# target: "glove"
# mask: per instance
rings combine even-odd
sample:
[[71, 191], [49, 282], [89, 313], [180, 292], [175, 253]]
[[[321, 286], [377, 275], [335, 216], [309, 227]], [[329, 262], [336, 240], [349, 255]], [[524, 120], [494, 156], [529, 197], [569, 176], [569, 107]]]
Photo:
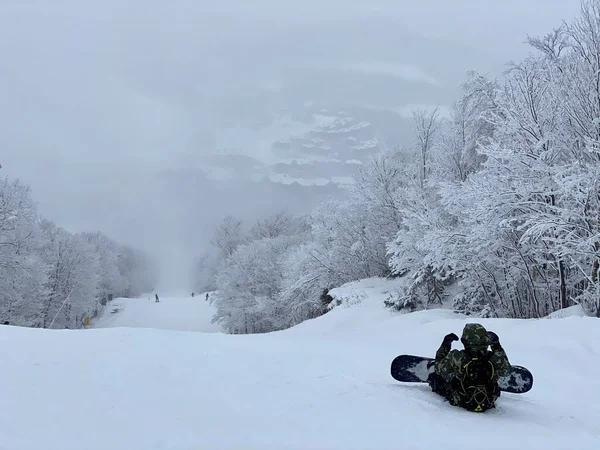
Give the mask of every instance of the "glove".
[[451, 344], [453, 341], [457, 341], [459, 340], [458, 336], [454, 333], [450, 333], [444, 337], [443, 344], [444, 345], [451, 346]]
[[492, 332], [493, 331], [488, 331], [488, 336], [490, 340], [490, 344], [493, 351], [494, 350], [501, 349], [502, 348], [499, 342], [499, 338], [496, 333]]

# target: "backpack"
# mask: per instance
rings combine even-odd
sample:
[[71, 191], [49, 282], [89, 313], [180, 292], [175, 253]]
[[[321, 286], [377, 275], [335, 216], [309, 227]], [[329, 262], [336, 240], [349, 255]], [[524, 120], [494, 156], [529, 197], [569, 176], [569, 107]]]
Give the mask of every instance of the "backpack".
[[462, 400], [462, 407], [474, 412], [482, 412], [495, 407], [497, 384], [495, 380], [495, 369], [489, 358], [491, 353], [487, 352], [481, 355], [471, 356], [468, 362], [463, 367], [464, 371], [464, 375], [460, 382], [460, 392]]

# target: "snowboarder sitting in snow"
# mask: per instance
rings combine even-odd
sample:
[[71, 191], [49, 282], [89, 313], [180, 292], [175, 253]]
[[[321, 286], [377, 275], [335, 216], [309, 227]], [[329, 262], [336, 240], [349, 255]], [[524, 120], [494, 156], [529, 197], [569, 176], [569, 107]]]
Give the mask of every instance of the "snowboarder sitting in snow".
[[[511, 369], [510, 362], [495, 333], [487, 331], [482, 325], [475, 323], [468, 323], [464, 328], [461, 340], [465, 350], [451, 350], [451, 343], [460, 339], [453, 333], [446, 335], [440, 347], [436, 353], [435, 364], [435, 372], [430, 375], [428, 381], [433, 391], [444, 397], [453, 405], [461, 407], [471, 411], [482, 412], [495, 406], [495, 402], [500, 395], [500, 389], [498, 385], [498, 378], [508, 375]], [[487, 349], [491, 345], [491, 351]]]

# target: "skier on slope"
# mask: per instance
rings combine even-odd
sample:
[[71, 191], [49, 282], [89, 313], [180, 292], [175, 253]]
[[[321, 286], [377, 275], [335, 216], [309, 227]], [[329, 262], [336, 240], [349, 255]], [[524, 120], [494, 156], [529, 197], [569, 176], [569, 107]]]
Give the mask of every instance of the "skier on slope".
[[[498, 385], [498, 378], [508, 375], [511, 369], [511, 365], [505, 352], [499, 342], [499, 338], [494, 332], [488, 331], [480, 324], [474, 323], [468, 323], [464, 328], [461, 340], [465, 350], [451, 350], [452, 342], [460, 340], [454, 332], [446, 335], [436, 354], [435, 363], [435, 372], [430, 375], [428, 381], [433, 391], [447, 399], [452, 405], [459, 406], [471, 411], [482, 412], [495, 406], [495, 402], [500, 395], [500, 389]], [[487, 349], [491, 345], [491, 351]]]

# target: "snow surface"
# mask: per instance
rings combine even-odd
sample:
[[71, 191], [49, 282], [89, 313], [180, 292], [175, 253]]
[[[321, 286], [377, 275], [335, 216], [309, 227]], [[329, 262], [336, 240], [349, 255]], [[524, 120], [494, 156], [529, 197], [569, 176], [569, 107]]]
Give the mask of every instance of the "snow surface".
[[[498, 333], [512, 363], [527, 366], [535, 376], [534, 388], [524, 395], [503, 394], [494, 410], [481, 414], [470, 413], [448, 405], [424, 384], [399, 384], [388, 375], [391, 361], [398, 353], [433, 355], [445, 333], [460, 333], [464, 324], [472, 320], [442, 309], [401, 315], [382, 308], [381, 302], [399, 283], [372, 279], [339, 288], [334, 295], [351, 297], [325, 315], [282, 332], [250, 336], [138, 328], [109, 328], [82, 330], [45, 330], [0, 326], [0, 384], [3, 388], [0, 418], [0, 449], [99, 449], [433, 449], [600, 449], [600, 392], [597, 374], [600, 369], [600, 323], [596, 318], [574, 317], [552, 320], [480, 320], [486, 327]], [[146, 299], [119, 302], [124, 306], [121, 317], [115, 313], [112, 325], [159, 326], [179, 320], [184, 330], [198, 317], [192, 299], [164, 299], [158, 305]]]
[[406, 282], [404, 278], [383, 279], [375, 277], [347, 283], [337, 288], [331, 289], [328, 293], [334, 300], [333, 304], [346, 306], [363, 305], [369, 305], [378, 310], [382, 305], [384, 301], [401, 293]]
[[571, 317], [575, 316], [576, 317], [583, 317], [587, 316], [583, 308], [579, 305], [576, 305], [560, 310], [553, 312], [546, 318], [553, 319]]
[[220, 332], [222, 327], [210, 322], [216, 310], [205, 299], [206, 292], [192, 297], [165, 297], [159, 296], [159, 303], [155, 302], [154, 294], [132, 299], [118, 298], [109, 303], [102, 316], [93, 322], [93, 328], [136, 327], [161, 329], [168, 330], [195, 331], [207, 333]]

